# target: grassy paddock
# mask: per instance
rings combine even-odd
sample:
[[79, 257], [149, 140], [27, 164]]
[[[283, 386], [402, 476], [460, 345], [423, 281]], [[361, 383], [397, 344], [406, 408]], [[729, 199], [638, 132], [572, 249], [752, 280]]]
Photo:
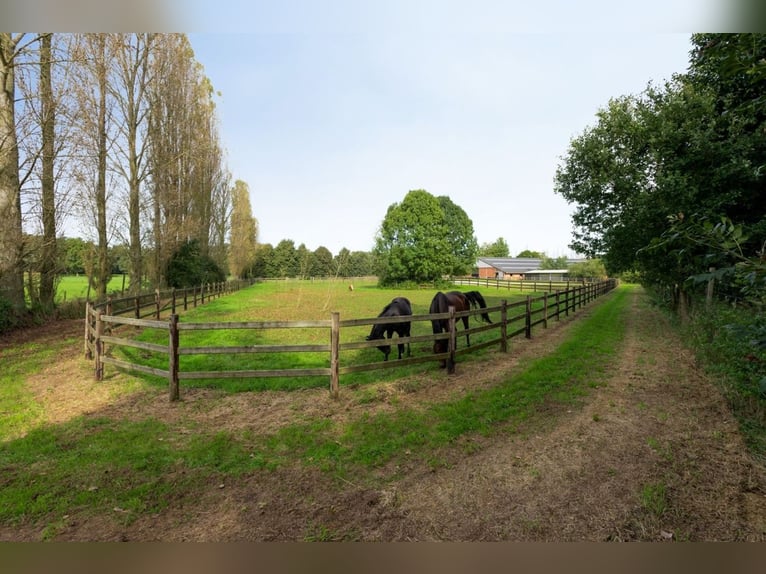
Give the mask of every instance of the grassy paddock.
[[[329, 320], [332, 312], [339, 311], [341, 319], [374, 318], [396, 296], [406, 296], [412, 303], [414, 316], [428, 314], [431, 301], [436, 291], [432, 289], [381, 289], [371, 280], [354, 284], [354, 290], [350, 292], [346, 281], [289, 281], [260, 283], [181, 314], [180, 322], [296, 321], [301, 320]], [[329, 328], [292, 328], [288, 329], [247, 330], [181, 331], [180, 347], [210, 347], [262, 345], [328, 344]], [[182, 355], [179, 360], [182, 372], [226, 370], [325, 368], [329, 366], [329, 353], [261, 353], [249, 354]], [[200, 386], [220, 388], [232, 392], [247, 390], [284, 390], [328, 385], [327, 377], [256, 378], [254, 379], [215, 379], [182, 381], [182, 386]], [[395, 370], [380, 370], [341, 376], [341, 385], [358, 385], [420, 372], [439, 372], [436, 362], [402, 367]], [[121, 347], [116, 352], [131, 362], [167, 369], [167, 359], [165, 354]], [[341, 351], [341, 364], [345, 366], [383, 361], [383, 354], [375, 347], [365, 349]], [[496, 289], [474, 288], [483, 293], [489, 307], [498, 306], [503, 299], [512, 302], [525, 299], [527, 295], [498, 293]], [[341, 343], [363, 341], [370, 331], [370, 326], [341, 328]], [[166, 330], [147, 330], [137, 337], [143, 341], [166, 345], [168, 336]], [[432, 334], [430, 321], [417, 321], [412, 324], [412, 336]], [[412, 356], [432, 355], [432, 343], [411, 344]], [[499, 337], [499, 329], [472, 335], [471, 342], [476, 344]], [[465, 337], [460, 335], [463, 324], [458, 321], [458, 348], [465, 348]], [[165, 386], [165, 379], [148, 376], [147, 379]], [[479, 317], [471, 317], [469, 327], [480, 325]], [[518, 320], [509, 329], [523, 328], [523, 320]], [[397, 350], [394, 343], [390, 360], [396, 360]], [[462, 356], [461, 361], [474, 360], [474, 355]], [[493, 321], [499, 321], [499, 312], [490, 315]], [[521, 314], [524, 309], [514, 309], [513, 315]]]
[[450, 457], [481, 447], [470, 436], [513, 431], [526, 422], [531, 424], [552, 414], [543, 404], [575, 404], [590, 388], [602, 384], [615, 359], [624, 333], [628, 288], [622, 287], [598, 304], [591, 315], [573, 326], [566, 340], [553, 353], [533, 360], [492, 387], [444, 402], [359, 417], [346, 422], [335, 422], [327, 418], [306, 420], [286, 426], [272, 435], [256, 435], [249, 431], [220, 432], [213, 428], [196, 428], [194, 433], [179, 434], [176, 427], [152, 419], [133, 421], [84, 416], [65, 423], [38, 428], [21, 437], [0, 442], [0, 523], [12, 524], [36, 520], [46, 524], [41, 537], [53, 538], [69, 516], [108, 514], [126, 522], [163, 510], [170, 501], [194, 500], [214, 481], [294, 464], [314, 466], [338, 476], [353, 477], [354, 482], [387, 480], [371, 470], [393, 461], [405, 468], [418, 463], [433, 466], [447, 465]]
[[[85, 299], [88, 293], [88, 278], [84, 275], [76, 276], [62, 276], [59, 280], [57, 288], [56, 297], [56, 302], [70, 301], [76, 299]], [[107, 293], [120, 293], [123, 287], [123, 275], [117, 275], [112, 277], [107, 285]], [[124, 284], [126, 291], [129, 285], [129, 280], [126, 276]], [[91, 289], [91, 298], [96, 294]]]

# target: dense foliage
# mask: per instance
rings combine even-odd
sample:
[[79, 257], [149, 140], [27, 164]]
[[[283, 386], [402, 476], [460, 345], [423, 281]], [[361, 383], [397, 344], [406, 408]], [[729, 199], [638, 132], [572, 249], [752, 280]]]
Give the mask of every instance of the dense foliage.
[[600, 257], [611, 274], [622, 273], [647, 285], [658, 300], [676, 311], [700, 360], [714, 376], [740, 422], [740, 427], [754, 452], [766, 459], [766, 313], [766, 134], [766, 36], [762, 34], [694, 34], [688, 71], [659, 86], [649, 86], [642, 94], [616, 97], [597, 113], [597, 123], [572, 140], [570, 148], [556, 175], [556, 191], [575, 205], [573, 249], [592, 257]]
[[478, 248], [472, 222], [463, 209], [455, 204], [447, 197], [436, 197], [424, 190], [411, 190], [400, 203], [395, 203], [389, 206], [376, 238], [375, 254], [379, 262], [378, 276], [382, 285], [405, 281], [421, 282], [437, 280], [445, 275], [461, 275], [469, 272], [475, 264]]
[[226, 277], [224, 273], [211, 257], [203, 253], [197, 240], [192, 240], [183, 244], [171, 257], [168, 263], [166, 274], [170, 287], [183, 288], [224, 281]]
[[[694, 34], [688, 73], [677, 75], [662, 86], [649, 86], [642, 94], [616, 97], [597, 113], [597, 123], [572, 140], [568, 152], [556, 175], [556, 191], [575, 205], [573, 249], [592, 257], [601, 257], [611, 274], [638, 270], [645, 284], [671, 292], [676, 303], [705, 287], [693, 279], [714, 269], [732, 268], [746, 260], [761, 261], [766, 234], [766, 196], [763, 192], [766, 169], [766, 99], [766, 36], [758, 34]], [[736, 254], [713, 227], [723, 219], [738, 232]], [[733, 273], [719, 276], [719, 293], [730, 295], [739, 289]], [[754, 298], [758, 281], [749, 281], [749, 300], [763, 299], [763, 290]], [[708, 240], [702, 240], [700, 231], [708, 229]]]
[[478, 254], [479, 257], [491, 257], [496, 258], [509, 257], [510, 250], [508, 245], [504, 238], [500, 237], [493, 243], [484, 243], [479, 247]]

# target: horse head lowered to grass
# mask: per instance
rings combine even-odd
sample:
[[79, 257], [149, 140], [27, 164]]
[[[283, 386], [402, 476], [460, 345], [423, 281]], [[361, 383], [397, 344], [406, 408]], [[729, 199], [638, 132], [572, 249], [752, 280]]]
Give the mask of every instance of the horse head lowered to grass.
[[[390, 339], [395, 331], [399, 337], [410, 337], [411, 321], [403, 321], [401, 322], [381, 324], [374, 324], [370, 334], [365, 340], [369, 340], [384, 339], [384, 334]], [[412, 315], [412, 310], [410, 301], [404, 297], [396, 297], [386, 306], [378, 316], [379, 318], [386, 317], [407, 316]], [[391, 351], [391, 345], [381, 345], [377, 348], [384, 353], [386, 362]], [[404, 351], [404, 344], [398, 343], [398, 359], [401, 359]], [[407, 344], [407, 356], [411, 355], [409, 341]]]

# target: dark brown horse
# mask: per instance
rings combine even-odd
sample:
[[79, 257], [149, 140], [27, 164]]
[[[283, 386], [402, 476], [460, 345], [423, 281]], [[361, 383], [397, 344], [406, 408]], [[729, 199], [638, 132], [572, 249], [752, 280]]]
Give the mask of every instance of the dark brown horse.
[[[370, 334], [365, 340], [384, 339], [384, 332], [389, 340], [395, 331], [399, 337], [410, 337], [411, 322], [407, 321], [403, 321], [398, 323], [374, 324]], [[392, 317], [397, 316], [412, 315], [412, 311], [410, 302], [407, 298], [401, 297], [396, 297], [382, 311], [378, 317]], [[377, 348], [384, 353], [384, 360], [387, 361], [391, 350], [391, 345], [382, 345]], [[398, 343], [398, 358], [401, 359], [404, 349], [404, 344]], [[411, 355], [409, 341], [407, 344], [407, 356]]]
[[[433, 314], [438, 313], [445, 313], [449, 311], [449, 307], [454, 307], [456, 312], [467, 311], [474, 307], [486, 308], [486, 303], [482, 295], [477, 291], [465, 292], [451, 291], [446, 293], [441, 292], [437, 292], [432, 300], [429, 313]], [[432, 320], [432, 329], [434, 334], [449, 332], [449, 319], [439, 319], [437, 320]], [[449, 347], [446, 339], [441, 339], [434, 342], [433, 350], [435, 354], [445, 353]], [[465, 332], [469, 327], [469, 317], [464, 315], [461, 319], [463, 323]], [[492, 322], [487, 312], [480, 315], [484, 321], [490, 323]], [[470, 335], [466, 332], [466, 344], [470, 347]], [[444, 367], [446, 363], [443, 360], [441, 366]]]

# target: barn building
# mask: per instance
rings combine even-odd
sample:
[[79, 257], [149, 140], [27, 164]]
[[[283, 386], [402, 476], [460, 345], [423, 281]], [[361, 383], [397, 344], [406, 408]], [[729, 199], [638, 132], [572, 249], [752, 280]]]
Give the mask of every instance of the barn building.
[[[535, 279], [545, 281], [568, 280], [568, 273], [567, 269], [550, 270], [540, 270], [543, 259], [533, 258], [478, 258], [473, 275], [481, 278], [527, 280]], [[584, 262], [585, 258], [572, 258], [567, 260], [567, 265]]]

